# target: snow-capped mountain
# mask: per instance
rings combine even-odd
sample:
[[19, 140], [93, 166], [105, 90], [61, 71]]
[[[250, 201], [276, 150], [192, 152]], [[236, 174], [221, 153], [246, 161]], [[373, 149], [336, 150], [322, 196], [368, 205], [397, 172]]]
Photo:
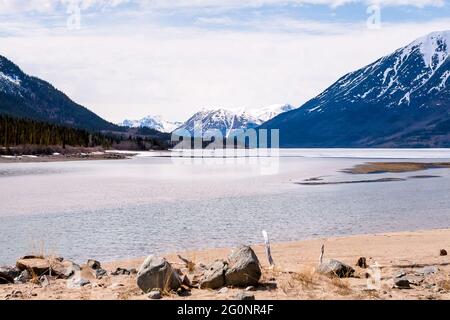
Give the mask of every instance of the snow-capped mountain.
[[181, 130], [185, 130], [189, 131], [191, 135], [194, 135], [195, 124], [202, 123], [202, 134], [209, 130], [219, 130], [225, 138], [230, 134], [231, 130], [256, 128], [261, 124], [279, 114], [293, 109], [292, 105], [273, 105], [265, 108], [247, 110], [243, 109], [237, 110], [236, 109], [232, 110], [221, 108], [205, 108], [195, 114], [175, 131], [181, 134]]
[[450, 146], [450, 31], [442, 31], [429, 34], [359, 70], [347, 74], [318, 96], [296, 110], [280, 115], [262, 125], [263, 128], [280, 128], [280, 146], [291, 147], [328, 147], [407, 146], [411, 147], [442, 146]]
[[162, 132], [166, 133], [170, 133], [183, 124], [180, 122], [168, 121], [159, 115], [154, 116], [147, 116], [139, 120], [125, 120], [121, 123], [119, 123], [120, 126], [124, 126], [134, 128], [150, 128]]
[[120, 128], [106, 121], [84, 107], [74, 102], [62, 92], [53, 87], [50, 83], [26, 74], [16, 65], [5, 57], [0, 56], [0, 113], [16, 117], [20, 117], [64, 125], [92, 130], [116, 130]]

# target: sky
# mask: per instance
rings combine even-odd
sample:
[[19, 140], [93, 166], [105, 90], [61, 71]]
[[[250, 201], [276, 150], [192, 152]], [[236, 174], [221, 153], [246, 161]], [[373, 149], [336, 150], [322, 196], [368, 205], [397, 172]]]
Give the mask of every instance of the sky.
[[161, 0], [0, 0], [0, 53], [19, 65], [25, 72], [48, 81], [76, 101], [110, 121], [117, 122], [127, 119], [137, 119], [149, 115], [160, 115], [169, 120], [183, 121], [202, 108], [254, 109], [274, 104], [291, 104], [298, 107], [321, 92], [343, 75], [364, 66], [430, 32], [450, 29], [450, 1], [443, 0]]

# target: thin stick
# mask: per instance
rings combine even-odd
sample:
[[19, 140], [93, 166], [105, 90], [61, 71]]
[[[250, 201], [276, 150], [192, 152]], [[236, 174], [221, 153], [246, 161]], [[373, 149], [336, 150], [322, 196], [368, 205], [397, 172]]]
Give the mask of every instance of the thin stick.
[[265, 248], [266, 254], [270, 267], [273, 268], [275, 264], [274, 263], [271, 253], [269, 237], [268, 238], [268, 234], [264, 229], [262, 232], [265, 242]]

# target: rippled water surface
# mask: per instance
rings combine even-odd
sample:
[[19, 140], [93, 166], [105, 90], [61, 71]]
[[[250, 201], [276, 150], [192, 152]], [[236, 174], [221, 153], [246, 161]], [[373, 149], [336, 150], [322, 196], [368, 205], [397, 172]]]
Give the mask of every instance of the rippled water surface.
[[[281, 150], [279, 159], [248, 158], [230, 159], [174, 159], [144, 153], [131, 160], [46, 163], [0, 163], [0, 264], [11, 264], [20, 256], [44, 248], [47, 253], [59, 254], [78, 261], [93, 257], [104, 261], [144, 256], [153, 253], [261, 242], [261, 230], [266, 229], [274, 242], [337, 235], [450, 227], [450, 169], [441, 169], [397, 174], [351, 175], [340, 171], [366, 161], [422, 161], [450, 161], [450, 150]], [[319, 176], [328, 181], [342, 181], [381, 178], [405, 178], [405, 181], [315, 186], [295, 185], [305, 179]], [[414, 174], [440, 176], [426, 179], [410, 179]]]

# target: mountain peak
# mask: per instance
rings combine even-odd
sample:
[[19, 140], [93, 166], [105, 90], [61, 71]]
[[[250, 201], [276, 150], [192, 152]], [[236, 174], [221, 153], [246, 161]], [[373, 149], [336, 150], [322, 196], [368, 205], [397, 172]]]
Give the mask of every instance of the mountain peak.
[[419, 50], [423, 58], [425, 64], [429, 69], [435, 70], [440, 67], [449, 55], [450, 49], [450, 30], [445, 30], [447, 31], [434, 32], [426, 35], [416, 40], [406, 47], [403, 51], [412, 52], [415, 50]]
[[297, 110], [281, 115], [266, 123], [262, 127], [267, 129], [274, 128], [280, 129], [280, 145], [294, 147], [408, 147], [448, 147], [450, 143], [450, 107], [449, 102], [450, 90], [450, 31], [441, 31], [426, 35], [367, 66], [345, 75], [319, 95], [308, 102]]

